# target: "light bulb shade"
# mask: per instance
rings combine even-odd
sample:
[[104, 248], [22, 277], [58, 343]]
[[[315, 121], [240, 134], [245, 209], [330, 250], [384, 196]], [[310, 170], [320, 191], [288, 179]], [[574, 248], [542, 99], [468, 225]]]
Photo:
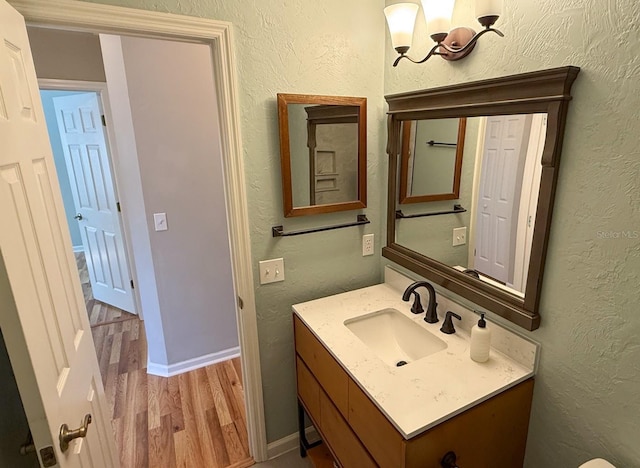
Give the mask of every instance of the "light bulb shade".
[[401, 50], [405, 52], [409, 49], [412, 43], [412, 39], [417, 13], [419, 8], [417, 4], [409, 3], [399, 3], [385, 7], [384, 12], [391, 37], [393, 47], [397, 50]]
[[476, 7], [475, 11], [476, 15], [476, 18], [480, 18], [489, 16], [493, 16], [498, 17], [502, 14], [503, 0], [476, 0]]
[[451, 17], [452, 17], [455, 0], [421, 0], [427, 24], [427, 32], [431, 35], [445, 33], [445, 34], [449, 32], [451, 28]]

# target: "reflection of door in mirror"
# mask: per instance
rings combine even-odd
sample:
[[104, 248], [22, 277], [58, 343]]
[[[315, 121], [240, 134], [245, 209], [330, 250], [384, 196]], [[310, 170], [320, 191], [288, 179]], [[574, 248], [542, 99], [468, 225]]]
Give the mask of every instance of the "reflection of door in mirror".
[[[477, 270], [481, 280], [508, 291], [519, 297], [523, 297], [526, 284], [542, 165], [541, 158], [546, 132], [546, 114], [472, 117], [466, 119], [464, 152], [458, 201], [462, 206], [470, 208], [469, 212], [397, 221], [396, 234], [397, 243], [462, 271], [467, 268]], [[468, 244], [452, 246], [452, 229], [469, 226]], [[414, 205], [414, 212], [425, 212], [451, 209], [446, 201], [434, 201], [425, 206]], [[418, 127], [423, 122], [433, 123], [432, 119], [418, 121]]]
[[522, 293], [526, 282], [541, 171], [540, 161], [546, 133], [546, 114], [495, 116], [482, 118], [475, 168], [481, 168], [474, 181], [474, 199], [471, 217], [472, 231], [468, 265], [482, 275], [486, 281], [494, 281]]
[[466, 118], [407, 121], [403, 122], [402, 137], [399, 202], [402, 204], [455, 199], [459, 198], [460, 181], [465, 138]]

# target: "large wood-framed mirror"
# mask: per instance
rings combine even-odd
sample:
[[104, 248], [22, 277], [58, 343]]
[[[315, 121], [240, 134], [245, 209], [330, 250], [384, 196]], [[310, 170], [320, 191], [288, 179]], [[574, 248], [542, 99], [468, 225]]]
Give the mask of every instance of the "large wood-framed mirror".
[[[564, 67], [433, 89], [386, 96], [389, 107], [388, 128], [389, 181], [388, 189], [387, 244], [383, 249], [383, 256], [528, 330], [537, 329], [540, 323], [539, 304], [558, 170], [571, 87], [579, 71], [578, 67]], [[446, 211], [440, 200], [411, 205], [412, 213], [398, 220], [399, 180], [404, 135], [412, 127], [425, 122], [430, 125], [461, 118], [466, 119], [463, 164], [456, 206], [464, 206], [466, 210]], [[466, 228], [468, 235], [464, 244], [452, 247], [452, 229]], [[447, 214], [426, 216], [435, 212]]]
[[280, 140], [284, 217], [292, 217], [366, 208], [366, 98], [293, 94], [277, 94]]

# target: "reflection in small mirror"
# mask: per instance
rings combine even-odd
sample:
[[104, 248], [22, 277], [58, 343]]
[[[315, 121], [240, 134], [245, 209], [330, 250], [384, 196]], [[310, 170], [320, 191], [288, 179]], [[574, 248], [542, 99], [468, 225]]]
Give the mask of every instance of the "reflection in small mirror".
[[302, 216], [361, 209], [366, 207], [367, 174], [366, 117], [367, 113], [366, 98], [360, 97], [310, 95], [279, 93], [277, 97], [282, 177], [283, 209], [285, 217]]
[[457, 199], [459, 195], [460, 177], [464, 148], [466, 118], [445, 119], [407, 121], [403, 122], [400, 179], [400, 204]]
[[[396, 233], [397, 243], [462, 271], [472, 269], [479, 273], [480, 279], [502, 288], [520, 297], [524, 296], [532, 242], [541, 173], [541, 159], [546, 133], [546, 114], [528, 114], [467, 118], [459, 202], [468, 211], [464, 213], [398, 221]], [[468, 231], [467, 242], [453, 246], [452, 237], [453, 229], [466, 227]], [[419, 211], [437, 211], [443, 203], [433, 202], [412, 208]]]
[[292, 188], [293, 206], [298, 207], [338, 203], [358, 200], [358, 116], [359, 110], [358, 106], [288, 104], [289, 120], [289, 132], [291, 155], [291, 172], [294, 183]]

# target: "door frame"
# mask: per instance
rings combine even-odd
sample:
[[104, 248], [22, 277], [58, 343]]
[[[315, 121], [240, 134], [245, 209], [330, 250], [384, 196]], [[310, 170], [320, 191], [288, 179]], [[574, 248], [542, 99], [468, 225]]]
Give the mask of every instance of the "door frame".
[[239, 92], [232, 23], [222, 21], [70, 0], [7, 0], [25, 17], [26, 25], [64, 29], [72, 31], [113, 34], [204, 43], [211, 48], [220, 123], [226, 201], [235, 290], [239, 300], [236, 310], [243, 376], [249, 445], [251, 454], [258, 463], [267, 459], [267, 449], [256, 313], [249, 230], [249, 225], [240, 122]]
[[[107, 122], [112, 121], [108, 88], [106, 82], [97, 82], [51, 79], [38, 79], [38, 86], [40, 90], [45, 90], [91, 92], [97, 93], [102, 107], [102, 111]], [[116, 140], [113, 130], [110, 126], [105, 126], [105, 137], [107, 145], [108, 157], [115, 196], [117, 201], [120, 202], [120, 189], [117, 176], [118, 172], [118, 159]], [[140, 284], [138, 280], [134, 257], [130, 240], [130, 229], [127, 218], [119, 213], [121, 233], [123, 240], [129, 275], [136, 285]], [[132, 293], [134, 301], [134, 307], [135, 313], [142, 320], [144, 320], [140, 299], [138, 292], [138, 288], [133, 288]]]

